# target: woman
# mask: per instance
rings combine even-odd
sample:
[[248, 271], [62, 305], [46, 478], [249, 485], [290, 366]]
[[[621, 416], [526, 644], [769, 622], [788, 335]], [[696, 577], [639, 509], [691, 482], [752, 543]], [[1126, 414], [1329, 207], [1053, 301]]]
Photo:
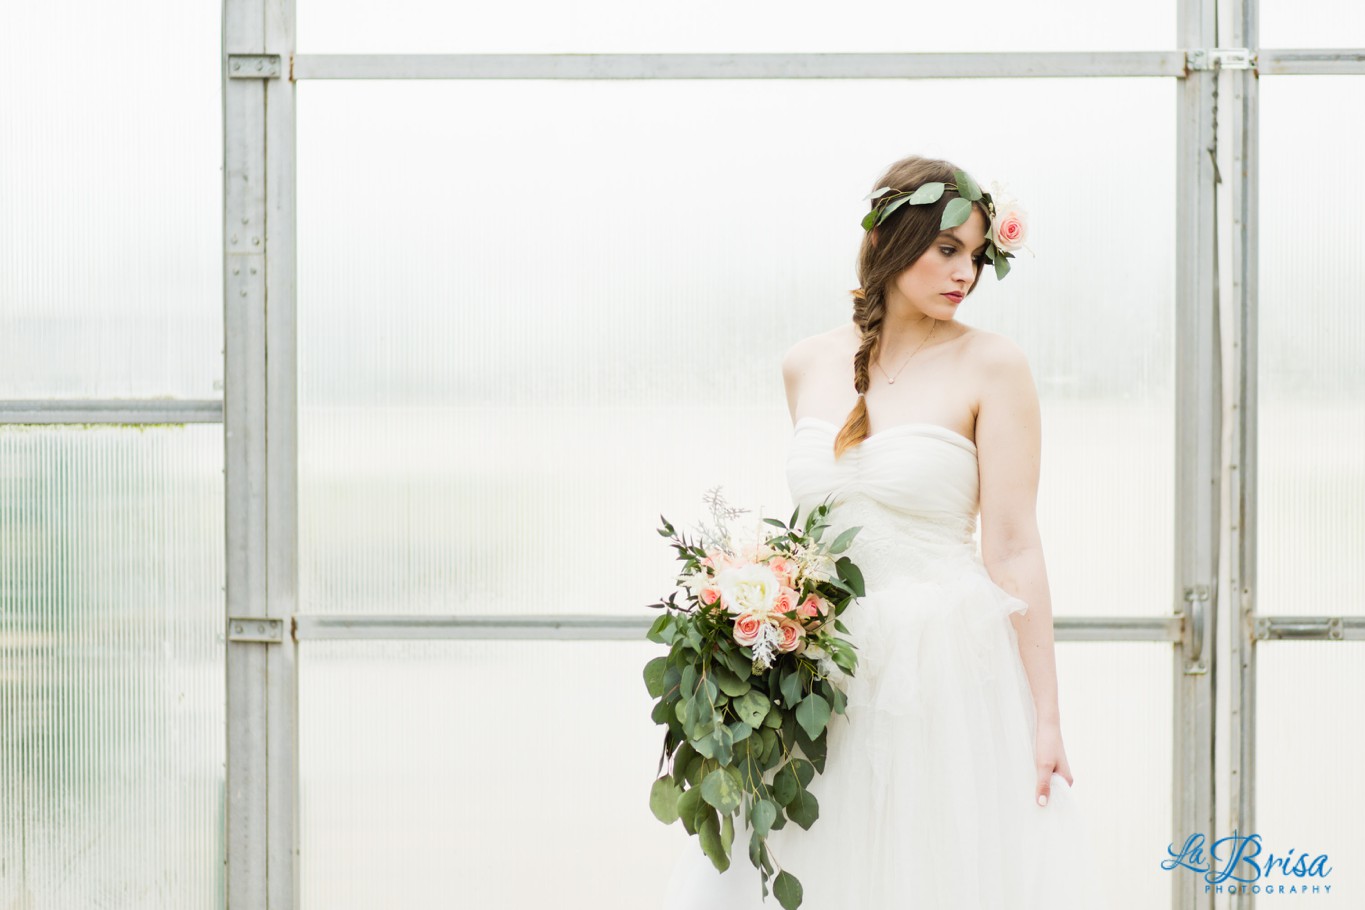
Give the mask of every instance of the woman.
[[[970, 177], [946, 161], [911, 156], [892, 165], [876, 184], [858, 262], [853, 321], [793, 345], [781, 365], [794, 429], [787, 465], [789, 487], [803, 514], [833, 493], [830, 536], [851, 525], [862, 527], [846, 554], [863, 570], [866, 592], [843, 616], [859, 654], [858, 674], [847, 681], [848, 711], [831, 719], [825, 771], [810, 784], [821, 814], [808, 831], [790, 822], [767, 838], [774, 865], [795, 875], [803, 885], [803, 910], [1092, 908], [1099, 906], [1089, 841], [1061, 736], [1049, 591], [1034, 510], [1039, 473], [1040, 409], [1029, 367], [1019, 345], [1001, 335], [965, 326], [954, 318], [989, 260], [1002, 278], [1009, 266], [996, 262], [1022, 243], [1021, 223], [1010, 223]], [[732, 864], [722, 875], [691, 841], [671, 875], [666, 906], [675, 910], [735, 910], [778, 906], [775, 896], [762, 900], [762, 884], [738, 834]]]

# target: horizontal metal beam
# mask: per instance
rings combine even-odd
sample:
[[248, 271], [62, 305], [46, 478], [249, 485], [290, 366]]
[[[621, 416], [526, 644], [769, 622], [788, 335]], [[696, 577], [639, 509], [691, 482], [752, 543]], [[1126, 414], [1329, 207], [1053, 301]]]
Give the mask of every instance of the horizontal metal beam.
[[[658, 613], [640, 617], [581, 614], [509, 616], [382, 615], [294, 614], [292, 623], [295, 640], [453, 639], [642, 640]], [[1057, 641], [1179, 641], [1181, 637], [1180, 615], [1146, 617], [1054, 617], [1054, 633]]]
[[1259, 75], [1338, 75], [1365, 74], [1365, 48], [1349, 49], [1263, 49], [1258, 52], [1257, 70]]
[[996, 53], [803, 53], [687, 54], [298, 54], [292, 60], [292, 79], [646, 79], [959, 78], [1184, 76], [1186, 61], [1185, 50], [1156, 51]]
[[223, 422], [223, 404], [222, 400], [102, 399], [77, 400], [42, 399], [0, 401], [0, 424], [175, 424]]

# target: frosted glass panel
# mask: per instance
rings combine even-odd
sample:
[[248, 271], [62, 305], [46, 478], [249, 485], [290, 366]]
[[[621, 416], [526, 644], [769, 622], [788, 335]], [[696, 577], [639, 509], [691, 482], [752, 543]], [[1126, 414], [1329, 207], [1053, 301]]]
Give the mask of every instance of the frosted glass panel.
[[[1257, 0], [1260, 19], [1260, 46], [1266, 48], [1359, 48], [1365, 46], [1365, 9], [1355, 0]], [[1263, 91], [1266, 83], [1261, 82]], [[1262, 141], [1266, 138], [1263, 130]]]
[[83, 2], [6, 3], [0, 37], [0, 283], [0, 399], [165, 397], [206, 399], [222, 397], [222, 198], [221, 3], [134, 0], [115, 4]]
[[224, 746], [223, 533], [222, 427], [196, 426], [174, 429], [91, 429], [0, 427], [0, 666], [0, 906], [8, 908], [109, 908], [113, 910], [206, 910], [222, 906]]
[[[1173, 385], [1174, 93], [1166, 80], [998, 81], [304, 83], [299, 88], [299, 301], [302, 608], [309, 611], [458, 613], [631, 612], [659, 597], [674, 555], [654, 533], [661, 512], [681, 528], [702, 517], [701, 493], [718, 484], [734, 504], [788, 517], [791, 509], [783, 468], [790, 427], [780, 373], [781, 355], [795, 340], [847, 321], [864, 197], [882, 167], [908, 152], [952, 156], [984, 180], [1000, 179], [1030, 207], [1036, 258], [1023, 254], [1004, 283], [986, 274], [959, 317], [1017, 338], [1030, 354], [1047, 415], [1040, 512], [1057, 613], [1159, 614], [1170, 610]], [[1124, 185], [1125, 230], [1096, 230], [1104, 211], [1083, 187]], [[999, 143], [1007, 135], [1048, 135], [1049, 143]], [[908, 115], [864, 136], [893, 109]], [[928, 134], [921, 123], [954, 125]]]
[[[1365, 101], [1365, 76], [1304, 77], [1267, 78], [1261, 82], [1262, 124], [1258, 447], [1258, 611], [1266, 614], [1365, 614], [1365, 510], [1365, 405], [1365, 315], [1360, 306], [1360, 288], [1365, 285], [1365, 254], [1348, 239], [1360, 233], [1353, 215], [1365, 208], [1365, 174], [1359, 166], [1365, 131], [1358, 118], [1340, 116]], [[1287, 176], [1304, 172], [1303, 136], [1312, 131], [1312, 168], [1331, 188], [1323, 193], [1306, 192]]]
[[1053, 0], [1043, 5], [994, 0], [976, 0], [967, 18], [955, 22], [949, 6], [932, 7], [889, 0], [858, 0], [836, 7], [810, 0], [747, 0], [743, 4], [710, 0], [675, 6], [603, 0], [567, 5], [547, 0], [523, 0], [475, 8], [426, 0], [400, 0], [386, 4], [383, 17], [362, 0], [298, 0], [298, 49], [305, 53], [413, 53], [892, 52], [1047, 50], [1152, 50], [1173, 47], [1177, 8], [1174, 0], [1107, 5], [1101, 17], [1085, 0]]
[[1365, 764], [1365, 734], [1360, 723], [1360, 693], [1365, 690], [1365, 646], [1358, 642], [1295, 642], [1274, 640], [1258, 644], [1258, 701], [1256, 717], [1256, 833], [1261, 834], [1263, 849], [1281, 857], [1291, 849], [1307, 854], [1306, 865], [1320, 854], [1328, 854], [1329, 877], [1297, 879], [1276, 874], [1268, 880], [1288, 886], [1290, 882], [1333, 885], [1330, 897], [1360, 895], [1365, 887], [1365, 834], [1360, 825], [1360, 808], [1365, 805], [1365, 783], [1359, 771]]
[[1063, 740], [1074, 778], [1074, 791], [1085, 807], [1088, 825], [1097, 843], [1105, 845], [1096, 854], [1107, 906], [1119, 910], [1157, 910], [1171, 906], [1171, 875], [1158, 866], [1171, 839], [1172, 772], [1173, 752], [1172, 731], [1171, 646], [1163, 643], [1058, 642], [1056, 646], [1059, 703]]
[[303, 910], [368, 910], [375, 907], [566, 908], [645, 907], [668, 871], [676, 832], [656, 820], [647, 806], [665, 731], [649, 719], [653, 704], [643, 682], [642, 667], [663, 648], [651, 642], [441, 642], [303, 642], [300, 655], [301, 884]]
[[[650, 814], [647, 804], [664, 730], [653, 724], [640, 670], [663, 646], [645, 642], [303, 642], [300, 656], [301, 869], [304, 910], [398, 906], [547, 907], [580, 908], [657, 906], [658, 887], [680, 849], [692, 846], [680, 826], [665, 827]], [[1145, 910], [1169, 906], [1170, 881], [1157, 865], [1170, 839], [1170, 646], [1161, 644], [1059, 643], [1058, 671], [1063, 730], [1078, 796], [1085, 801], [1095, 836], [1107, 846], [1101, 876], [1111, 885], [1112, 907]]]

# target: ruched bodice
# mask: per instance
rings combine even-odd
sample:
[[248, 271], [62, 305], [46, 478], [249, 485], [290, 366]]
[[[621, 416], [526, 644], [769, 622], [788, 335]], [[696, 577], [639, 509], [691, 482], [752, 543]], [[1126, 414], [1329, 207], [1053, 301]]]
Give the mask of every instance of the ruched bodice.
[[979, 482], [975, 443], [948, 428], [932, 423], [904, 423], [875, 433], [848, 450], [836, 461], [832, 449], [838, 426], [816, 417], [802, 417], [796, 423], [787, 460], [787, 476], [792, 498], [804, 515], [828, 497], [839, 506], [830, 515], [832, 533], [854, 525], [862, 527], [847, 554], [862, 570], [869, 586], [904, 576], [928, 579], [962, 572], [963, 562], [978, 562], [975, 535], [979, 501]]

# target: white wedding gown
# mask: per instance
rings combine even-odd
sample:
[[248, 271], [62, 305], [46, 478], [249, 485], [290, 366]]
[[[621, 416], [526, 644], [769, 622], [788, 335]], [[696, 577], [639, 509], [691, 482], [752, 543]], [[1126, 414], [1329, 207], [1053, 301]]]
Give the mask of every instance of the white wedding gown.
[[[1053, 773], [1048, 806], [1037, 806], [1034, 745], [1036, 713], [1010, 614], [1028, 607], [990, 580], [973, 540], [980, 498], [974, 442], [938, 424], [908, 423], [877, 432], [835, 461], [832, 449], [837, 426], [806, 416], [796, 423], [787, 460], [788, 483], [802, 516], [834, 492], [825, 541], [851, 525], [862, 526], [847, 554], [863, 571], [866, 591], [842, 616], [860, 656], [855, 677], [846, 680], [848, 711], [830, 718], [826, 768], [808, 787], [819, 803], [819, 817], [808, 831], [791, 821], [767, 839], [775, 867], [791, 872], [803, 885], [802, 910], [1083, 910], [1100, 907], [1093, 849], [1081, 805], [1063, 777]], [[776, 910], [781, 907], [771, 889], [764, 900], [760, 877], [748, 856], [749, 830], [737, 816], [729, 870], [720, 874], [689, 836], [666, 884], [665, 910]]]

